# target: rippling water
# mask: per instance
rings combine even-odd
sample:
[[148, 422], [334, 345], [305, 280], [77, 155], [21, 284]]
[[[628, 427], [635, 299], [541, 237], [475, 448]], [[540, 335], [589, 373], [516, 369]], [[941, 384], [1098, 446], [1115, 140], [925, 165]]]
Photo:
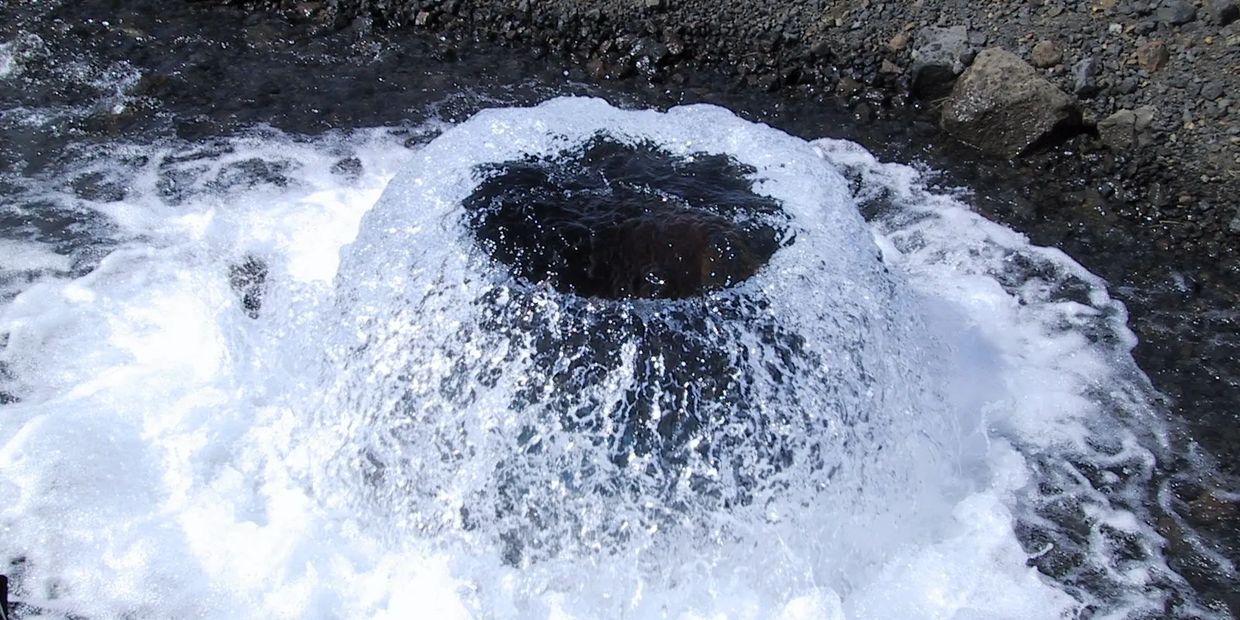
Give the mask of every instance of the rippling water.
[[[0, 48], [0, 81], [27, 87], [26, 98], [53, 86], [93, 84], [93, 93], [65, 106], [8, 98], [0, 119], [12, 141], [4, 153], [0, 388], [0, 556], [14, 582], [18, 615], [62, 617], [645, 617], [932, 618], [1217, 617], [1168, 564], [1157, 463], [1175, 457], [1158, 396], [1133, 360], [1126, 313], [1100, 280], [1068, 257], [976, 215], [959, 196], [928, 190], [926, 169], [881, 162], [856, 143], [827, 138], [805, 141], [715, 106], [681, 106], [663, 112], [580, 97], [543, 99], [586, 88], [558, 81], [520, 87], [440, 83], [398, 122], [339, 113], [329, 134], [206, 116], [186, 131], [186, 102], [147, 116], [134, 86], [153, 75], [137, 65], [64, 55], [46, 33], [10, 37]], [[635, 268], [647, 284], [585, 289], [579, 272], [582, 243], [615, 246], [614, 220], [589, 216], [617, 200], [639, 201], [641, 220], [616, 256], [652, 253]], [[478, 210], [520, 204], [529, 184], [480, 207], [476, 197], [518, 165], [544, 171], [539, 207], [479, 228]], [[753, 237], [710, 237], [720, 230], [766, 231], [775, 249], [747, 257], [740, 277], [714, 278]], [[669, 263], [688, 263], [708, 286], [665, 296]], [[711, 224], [705, 243], [688, 247], [674, 221], [697, 208]], [[619, 163], [581, 170], [579, 158], [601, 138], [620, 147]], [[541, 219], [550, 195], [586, 215], [558, 229]], [[130, 124], [120, 136], [97, 130], [99, 117]], [[428, 70], [465, 75], [469, 63]]]

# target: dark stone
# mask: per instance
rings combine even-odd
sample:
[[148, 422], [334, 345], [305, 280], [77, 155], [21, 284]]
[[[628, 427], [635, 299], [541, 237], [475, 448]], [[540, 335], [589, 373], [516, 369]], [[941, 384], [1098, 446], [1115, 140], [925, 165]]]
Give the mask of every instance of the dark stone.
[[861, 123], [869, 123], [874, 121], [877, 117], [876, 113], [872, 105], [864, 101], [862, 101], [855, 106], [853, 110], [854, 118]]
[[845, 76], [838, 81], [835, 91], [839, 96], [846, 98], [852, 97], [858, 94], [864, 89], [864, 85], [852, 78]]
[[667, 46], [652, 39], [642, 38], [636, 41], [631, 50], [631, 54], [638, 71], [645, 75], [649, 76], [655, 73], [671, 59], [671, 53]]
[[1169, 25], [1182, 25], [1195, 20], [1197, 10], [1195, 5], [1185, 0], [1164, 0], [1156, 13], [1158, 19], [1162, 22]]
[[1052, 41], [1044, 40], [1037, 43], [1033, 48], [1031, 56], [1031, 61], [1034, 66], [1040, 68], [1047, 68], [1052, 67], [1061, 63], [1063, 59], [1063, 53]]
[[253, 256], [248, 256], [239, 264], [232, 265], [229, 270], [229, 281], [232, 288], [241, 301], [243, 309], [250, 318], [258, 319], [262, 304], [268, 270], [267, 264], [262, 260]]
[[113, 202], [123, 200], [127, 194], [126, 187], [111, 180], [103, 172], [90, 172], [77, 177], [70, 184], [76, 196], [85, 200], [97, 202]]
[[1096, 57], [1091, 56], [1083, 59], [1073, 66], [1073, 93], [1079, 97], [1088, 98], [1097, 95], [1100, 91], [1097, 79], [1101, 70], [1101, 63]]
[[290, 167], [290, 163], [283, 161], [271, 161], [258, 158], [251, 158], [224, 166], [213, 181], [209, 185], [214, 189], [224, 190], [241, 187], [248, 188], [263, 185], [269, 185], [282, 188], [287, 186], [289, 182], [285, 174]]
[[1199, 525], [1209, 525], [1237, 519], [1240, 515], [1240, 502], [1228, 498], [1223, 494], [1208, 492], [1187, 503], [1189, 519]]
[[603, 58], [599, 56], [595, 56], [586, 62], [586, 71], [592, 78], [600, 80], [606, 77], [607, 73], [607, 68]]
[[1200, 96], [1208, 100], [1213, 101], [1221, 97], [1224, 91], [1224, 88], [1222, 84], [1218, 82], [1211, 82], [1201, 87]]
[[1138, 63], [1141, 68], [1152, 73], [1160, 70], [1166, 66], [1169, 61], [1170, 56], [1165, 42], [1158, 40], [1154, 40], [1138, 48], [1136, 52], [1136, 58]]
[[1043, 78], [1034, 68], [1010, 52], [997, 48], [990, 48], [981, 52], [970, 68], [958, 80], [943, 108], [942, 122], [944, 129], [966, 142], [992, 155], [1012, 158], [1080, 132], [1081, 116], [1074, 99]]
[[968, 31], [963, 25], [948, 28], [928, 27], [918, 32], [915, 46], [912, 52], [912, 91], [916, 96], [924, 98], [936, 98], [944, 96], [950, 92], [952, 83], [962, 73], [972, 57], [972, 49], [968, 41]]
[[1210, 3], [1211, 12], [1216, 22], [1222, 26], [1226, 26], [1240, 18], [1240, 4], [1235, 0], [1211, 0]]
[[337, 161], [331, 168], [332, 174], [352, 179], [359, 178], [363, 170], [363, 165], [360, 159], [356, 157], [349, 157]]

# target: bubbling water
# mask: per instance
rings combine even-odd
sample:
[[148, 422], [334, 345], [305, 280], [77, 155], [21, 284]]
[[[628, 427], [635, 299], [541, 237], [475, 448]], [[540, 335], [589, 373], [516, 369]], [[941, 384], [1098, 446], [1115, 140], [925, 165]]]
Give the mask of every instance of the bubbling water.
[[[1162, 434], [1147, 383], [1127, 353], [1134, 341], [1103, 283], [1066, 257], [978, 217], [953, 197], [928, 192], [912, 167], [880, 163], [855, 144], [829, 140], [806, 142], [709, 106], [626, 112], [596, 100], [561, 99], [534, 108], [487, 111], [410, 151], [407, 127], [308, 140], [268, 131], [209, 143], [109, 145], [68, 175], [125, 191], [66, 195], [62, 179], [30, 179], [22, 205], [49, 204], [37, 222], [81, 221], [85, 234], [1, 244], [0, 381], [0, 555], [27, 616], [411, 617], [1062, 618], [1091, 606], [1113, 617], [1157, 616], [1184, 590], [1164, 559], [1146, 507]], [[659, 238], [614, 233], [620, 229], [677, 233], [687, 221], [699, 235], [665, 253]], [[857, 213], [861, 202], [877, 214], [868, 225]]]
[[[712, 107], [681, 107], [670, 112], [622, 111], [593, 100], [557, 100], [529, 111], [488, 111], [446, 132], [425, 148], [367, 215], [357, 241], [345, 251], [339, 278], [340, 378], [324, 421], [348, 426], [339, 464], [374, 503], [358, 511], [385, 515], [410, 535], [469, 538], [497, 545], [514, 564], [601, 551], [629, 554], [678, 541], [728, 539], [773, 521], [806, 544], [865, 542], [863, 555], [837, 548], [823, 555], [853, 575], [920, 532], [895, 525], [944, 515], [957, 480], [943, 446], [959, 443], [952, 433], [972, 422], [943, 395], [933, 360], [943, 358], [915, 300], [887, 269], [840, 177], [807, 144]], [[648, 271], [611, 278], [629, 255], [650, 256], [614, 230], [637, 219], [676, 233], [677, 214], [687, 211], [736, 248], [765, 248], [766, 265], [720, 287]], [[659, 145], [662, 172], [646, 176], [680, 186], [663, 212], [646, 206], [619, 218], [579, 194], [627, 201], [642, 175], [623, 175], [624, 167], [640, 168], [650, 143]], [[496, 188], [519, 173], [494, 164], [522, 161], [535, 187], [572, 184], [577, 221], [566, 222], [544, 202]], [[616, 252], [609, 277], [573, 276], [578, 245], [599, 256]], [[601, 161], [611, 172], [587, 184], [575, 161]], [[649, 242], [681, 260], [680, 241], [699, 250], [697, 241], [657, 237]], [[687, 170], [715, 169], [702, 189], [667, 159]], [[933, 505], [891, 500], [913, 489], [934, 498]], [[628, 286], [639, 278], [655, 282], [650, 288]], [[531, 239], [514, 237], [534, 230], [550, 231]]]

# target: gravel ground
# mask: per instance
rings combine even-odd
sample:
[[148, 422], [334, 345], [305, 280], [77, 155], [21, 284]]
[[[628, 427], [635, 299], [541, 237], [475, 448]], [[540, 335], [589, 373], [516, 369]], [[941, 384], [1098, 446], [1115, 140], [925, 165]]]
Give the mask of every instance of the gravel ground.
[[[874, 1], [660, 0], [331, 0], [324, 2], [260, 1], [293, 17], [344, 28], [360, 16], [382, 27], [409, 27], [510, 42], [536, 55], [550, 54], [571, 57], [598, 79], [621, 79], [636, 75], [684, 88], [701, 77], [703, 68], [720, 72], [734, 88], [838, 94], [863, 117], [880, 116], [913, 103], [933, 117], [939, 101], [910, 96], [918, 52], [932, 37], [931, 28], [963, 27], [966, 63], [981, 49], [999, 46], [1034, 64], [1046, 78], [1077, 100], [1087, 133], [1058, 149], [1023, 158], [1030, 169], [1089, 178], [1100, 195], [1094, 199], [1160, 247], [1215, 260], [1235, 261], [1240, 218], [1236, 197], [1240, 182], [1240, 11], [1233, 0], [1207, 0], [1203, 6], [1187, 0], [1111, 0], [1002, 3], [961, 0]], [[1094, 135], [1094, 125], [1117, 112], [1152, 107], [1149, 125], [1132, 145], [1110, 144]]]

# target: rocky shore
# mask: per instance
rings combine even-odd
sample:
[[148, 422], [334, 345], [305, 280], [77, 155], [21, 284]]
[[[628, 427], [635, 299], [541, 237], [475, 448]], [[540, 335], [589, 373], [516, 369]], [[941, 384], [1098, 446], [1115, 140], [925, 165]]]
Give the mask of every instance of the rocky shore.
[[[1019, 157], [1030, 169], [1085, 176], [1096, 193], [1084, 207], [1109, 210], [1161, 248], [1233, 262], [1240, 221], [1235, 199], [1240, 181], [1240, 8], [1235, 0], [1095, 0], [1087, 2], [977, 3], [963, 0], [774, 2], [737, 0], [721, 3], [702, 0], [252, 0], [248, 4], [279, 10], [291, 18], [339, 28], [373, 23], [377, 27], [425, 29], [458, 37], [497, 40], [534, 54], [569, 58], [599, 80], [635, 77], [682, 88], [720, 75], [733, 88], [838, 96], [864, 120], [916, 106], [953, 136], [995, 158]], [[990, 110], [968, 124], [962, 101], [979, 104]], [[986, 85], [969, 77], [989, 69], [999, 78]], [[994, 68], [1000, 50], [1005, 67]]]

